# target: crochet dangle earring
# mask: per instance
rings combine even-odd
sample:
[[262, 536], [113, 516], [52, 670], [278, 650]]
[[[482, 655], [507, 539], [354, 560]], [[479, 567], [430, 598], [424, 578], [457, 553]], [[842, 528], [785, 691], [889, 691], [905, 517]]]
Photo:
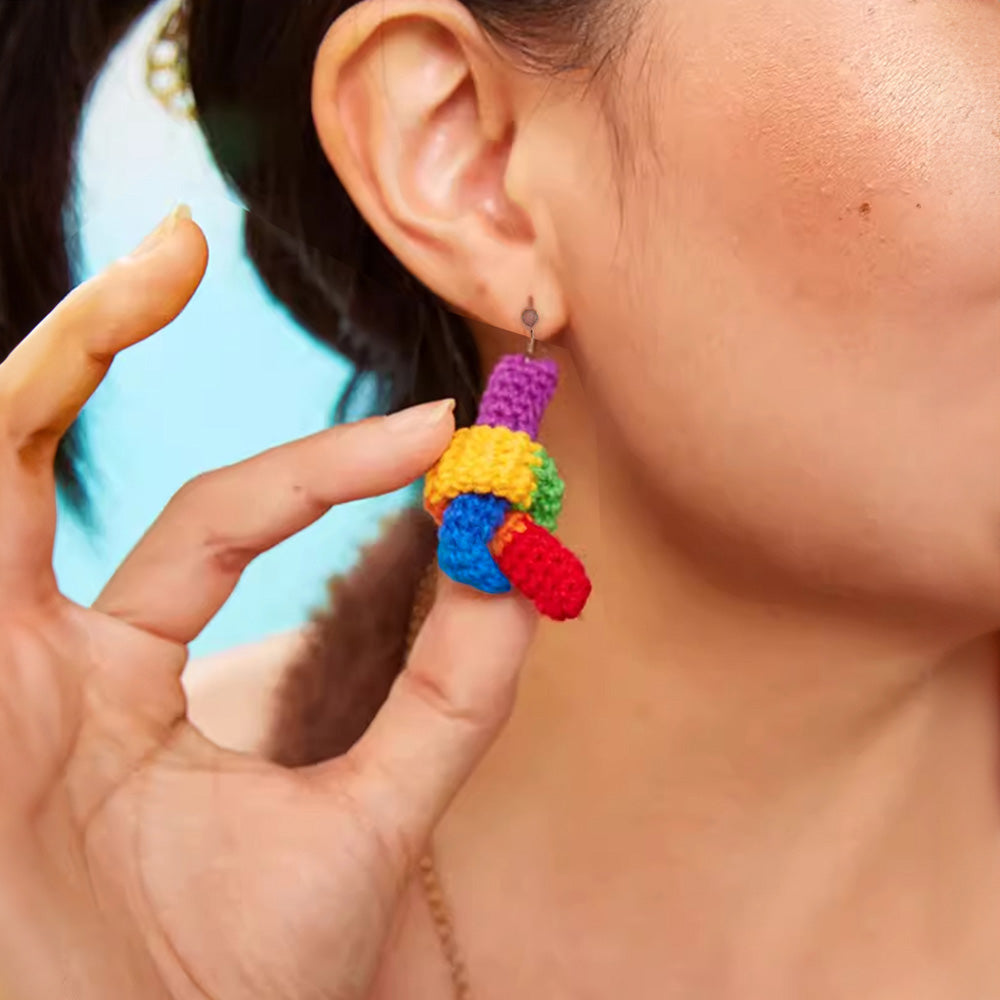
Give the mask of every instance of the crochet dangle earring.
[[554, 536], [566, 491], [555, 464], [537, 438], [542, 418], [557, 389], [559, 374], [555, 361], [537, 358], [535, 328], [540, 320], [532, 299], [520, 318], [530, 336], [526, 353], [502, 356], [491, 373], [475, 426], [458, 430], [446, 452], [427, 476], [423, 504], [439, 526], [438, 564], [443, 572], [456, 581], [489, 594], [504, 594], [516, 588], [533, 602], [541, 614], [558, 621], [579, 617], [590, 595], [591, 585], [581, 561]]

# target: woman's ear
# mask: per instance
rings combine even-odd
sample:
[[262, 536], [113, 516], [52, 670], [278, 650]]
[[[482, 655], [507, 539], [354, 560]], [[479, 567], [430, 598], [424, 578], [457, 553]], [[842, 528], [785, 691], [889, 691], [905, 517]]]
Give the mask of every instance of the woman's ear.
[[522, 119], [533, 107], [523, 73], [506, 61], [459, 0], [362, 0], [333, 24], [320, 47], [314, 72], [313, 113], [320, 142], [346, 190], [381, 240], [420, 281], [459, 311], [498, 328], [523, 332], [519, 319], [531, 296], [541, 318], [536, 332], [541, 339], [558, 333], [568, 322], [564, 292], [558, 280], [543, 200], [531, 196], [532, 157], [545, 155], [537, 141], [519, 143]]

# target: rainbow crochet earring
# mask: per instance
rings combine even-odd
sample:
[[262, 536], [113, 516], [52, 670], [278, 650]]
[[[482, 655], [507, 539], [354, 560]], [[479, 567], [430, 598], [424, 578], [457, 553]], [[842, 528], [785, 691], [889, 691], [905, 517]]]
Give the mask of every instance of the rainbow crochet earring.
[[579, 617], [590, 595], [591, 585], [581, 561], [554, 536], [566, 491], [555, 464], [537, 438], [541, 420], [556, 391], [559, 374], [555, 361], [535, 358], [535, 327], [540, 319], [531, 300], [521, 319], [531, 336], [527, 353], [502, 357], [493, 369], [480, 404], [476, 425], [456, 431], [450, 446], [425, 479], [424, 506], [439, 526], [438, 564], [443, 572], [456, 581], [489, 594], [504, 594], [516, 587], [546, 616], [559, 621]]

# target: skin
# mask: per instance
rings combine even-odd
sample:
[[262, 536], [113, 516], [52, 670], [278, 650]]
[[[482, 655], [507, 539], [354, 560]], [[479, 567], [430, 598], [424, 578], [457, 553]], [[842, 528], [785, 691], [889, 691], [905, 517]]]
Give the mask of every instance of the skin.
[[[477, 687], [473, 748], [454, 753], [414, 730], [377, 822], [424, 837], [450, 801], [434, 840], [477, 998], [710, 997], [714, 1000], [902, 996], [919, 1000], [1000, 994], [994, 951], [1000, 930], [1000, 819], [996, 788], [998, 627], [1000, 623], [1000, 252], [1000, 7], [985, 0], [790, 0], [645, 3], [626, 47], [601, 79], [533, 74], [491, 44], [462, 6], [449, 0], [366, 0], [336, 21], [317, 55], [313, 101], [316, 134], [360, 210], [406, 266], [473, 323], [486, 360], [517, 345], [517, 319], [530, 294], [542, 318], [538, 329], [567, 375], [542, 434], [571, 488], [561, 535], [587, 558], [597, 589], [585, 619], [540, 629], [508, 724], [454, 800], [450, 799], [507, 715], [487, 710], [509, 688], [529, 630], [521, 623], [495, 672], [479, 665], [517, 607], [452, 591], [423, 638], [422, 670], [440, 669], [436, 644], [458, 633], [447, 674]], [[448, 981], [421, 903], [397, 858], [387, 882], [351, 882], [373, 826], [344, 817], [343, 796], [323, 794], [344, 772], [320, 768], [308, 823], [298, 825], [286, 775], [222, 755], [189, 736], [168, 745], [186, 764], [160, 771], [169, 790], [149, 813], [121, 794], [96, 860], [67, 867], [63, 845], [80, 831], [61, 811], [47, 837], [45, 894], [12, 834], [4, 872], [25, 887], [3, 906], [1, 960], [44, 996], [54, 937], [116, 986], [132, 973], [167, 996], [187, 996], [164, 973], [174, 959], [198, 970], [209, 996], [274, 995], [288, 955], [304, 996], [448, 997]], [[14, 675], [51, 677], [80, 703], [101, 662], [126, 681], [161, 648], [163, 621], [188, 623], [162, 653], [173, 705], [152, 718], [178, 726], [180, 645], [229, 592], [231, 571], [194, 610], [172, 603], [204, 569], [204, 548], [183, 570], [186, 522], [229, 524], [225, 488], [166, 517], [116, 595], [85, 619], [102, 639], [82, 645], [41, 561], [51, 524], [36, 520], [51, 487], [47, 452], [13, 490], [3, 475], [3, 523], [36, 542], [34, 561], [2, 570], [5, 655]], [[64, 355], [52, 349], [3, 367], [2, 383], [36, 389], [5, 397], [9, 465], [32, 459], [25, 442], [48, 441], [86, 393], [39, 403]], [[119, 882], [126, 833], [157, 846], [153, 915]], [[187, 881], [241, 834], [239, 921], [208, 884]], [[48, 693], [13, 699], [7, 711], [49, 739]], [[142, 757], [114, 729], [98, 789]], [[30, 605], [34, 642], [13, 641], [9, 594]], [[38, 788], [64, 802], [67, 770], [51, 752]], [[394, 453], [400, 480], [428, 465], [448, 434], [440, 427], [417, 463]], [[280, 800], [279, 849], [231, 817], [262, 823]], [[310, 873], [310, 889], [272, 881], [276, 857]], [[197, 779], [222, 772], [236, 790], [224, 802]], [[1, 756], [23, 776], [22, 740]], [[401, 790], [437, 786], [418, 809]], [[94, 912], [104, 913], [98, 958], [93, 950]], [[16, 922], [29, 903], [49, 921]], [[302, 475], [331, 463], [300, 455]], [[4, 823], [25, 837], [27, 816]]]
[[0, 713], [0, 782], [4, 790], [0, 822], [0, 965], [4, 998], [132, 996], [147, 999], [365, 997], [401, 891], [433, 824], [510, 711], [516, 674], [536, 618], [519, 597], [493, 602], [447, 587], [384, 711], [350, 754], [324, 766], [295, 772], [215, 746], [191, 724], [181, 680], [189, 643], [221, 606], [254, 556], [314, 521], [334, 504], [397, 488], [429, 468], [453, 433], [452, 401], [325, 432], [196, 479], [182, 488], [90, 609], [76, 606], [59, 594], [50, 563], [55, 521], [53, 461], [57, 442], [103, 377], [116, 353], [174, 319], [201, 281], [207, 257], [202, 231], [183, 217], [171, 219], [151, 243], [78, 289], [0, 366], [0, 595]]
[[[591, 566], [596, 594], [584, 621], [543, 629], [530, 655], [513, 719], [438, 828], [436, 843], [476, 996], [796, 998], [997, 996], [1000, 881], [996, 775], [1000, 532], [1000, 59], [1000, 7], [989, 2], [794, 0], [646, 4], [622, 55], [598, 80], [526, 73], [489, 45], [464, 10], [448, 1], [360, 4], [332, 28], [318, 56], [313, 106], [318, 133], [332, 165], [381, 238], [429, 286], [472, 318], [487, 359], [517, 346], [518, 312], [533, 294], [543, 336], [567, 374], [542, 436], [570, 485], [563, 537]], [[422, 908], [415, 899], [400, 920], [375, 996], [448, 995]]]

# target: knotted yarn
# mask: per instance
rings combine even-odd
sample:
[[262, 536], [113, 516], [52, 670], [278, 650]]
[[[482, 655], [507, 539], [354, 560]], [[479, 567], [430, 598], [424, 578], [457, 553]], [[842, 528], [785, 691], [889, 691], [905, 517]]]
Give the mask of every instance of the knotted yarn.
[[554, 536], [566, 491], [557, 466], [537, 439], [542, 418], [557, 389], [559, 373], [555, 362], [519, 354], [501, 357], [491, 373], [475, 426], [457, 431], [449, 447], [425, 479], [424, 504], [439, 526], [438, 563], [443, 572], [456, 581], [489, 594], [504, 594], [516, 588], [533, 602], [541, 614], [559, 621], [579, 617], [593, 589], [581, 561]]

